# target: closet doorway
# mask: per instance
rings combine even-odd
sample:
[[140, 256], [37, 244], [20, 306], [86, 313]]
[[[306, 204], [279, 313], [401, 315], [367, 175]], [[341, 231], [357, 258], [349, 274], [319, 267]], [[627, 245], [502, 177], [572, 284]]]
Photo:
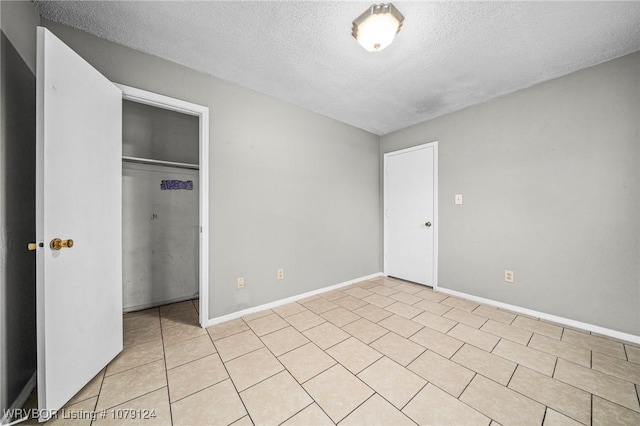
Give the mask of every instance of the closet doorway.
[[117, 85], [123, 92], [122, 124], [123, 162], [122, 170], [123, 250], [123, 311], [133, 311], [199, 297], [199, 314], [201, 326], [206, 327], [208, 319], [208, 108], [123, 85]]

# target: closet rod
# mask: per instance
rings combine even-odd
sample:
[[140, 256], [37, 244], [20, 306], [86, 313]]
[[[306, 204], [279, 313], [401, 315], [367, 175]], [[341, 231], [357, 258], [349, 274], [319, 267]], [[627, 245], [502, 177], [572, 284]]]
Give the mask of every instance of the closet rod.
[[122, 160], [126, 162], [137, 163], [142, 164], [157, 165], [178, 168], [197, 170], [199, 170], [199, 165], [197, 164], [184, 163], [167, 161], [135, 157], [123, 156]]

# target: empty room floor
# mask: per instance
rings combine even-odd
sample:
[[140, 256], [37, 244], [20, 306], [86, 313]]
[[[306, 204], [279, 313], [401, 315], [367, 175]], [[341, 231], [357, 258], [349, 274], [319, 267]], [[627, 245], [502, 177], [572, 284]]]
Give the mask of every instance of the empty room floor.
[[[98, 412], [93, 424], [260, 425], [371, 425], [437, 424], [450, 425], [579, 425], [640, 424], [640, 347], [446, 295], [425, 287], [387, 278], [376, 278], [204, 329], [197, 326], [197, 301], [189, 301], [124, 315], [124, 351], [68, 404], [54, 423], [67, 423], [73, 412]], [[91, 424], [91, 418], [71, 423]]]

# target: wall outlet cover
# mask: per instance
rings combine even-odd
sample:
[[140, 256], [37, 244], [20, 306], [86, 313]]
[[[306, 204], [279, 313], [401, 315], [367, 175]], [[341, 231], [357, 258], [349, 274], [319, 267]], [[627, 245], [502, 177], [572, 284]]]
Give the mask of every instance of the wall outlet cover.
[[505, 269], [504, 272], [504, 278], [505, 282], [514, 283], [515, 277], [514, 271]]

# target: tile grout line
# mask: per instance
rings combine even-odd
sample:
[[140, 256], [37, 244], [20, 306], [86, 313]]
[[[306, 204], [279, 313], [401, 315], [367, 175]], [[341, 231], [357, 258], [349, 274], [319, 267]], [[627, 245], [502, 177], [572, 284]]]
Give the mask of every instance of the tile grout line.
[[164, 330], [162, 326], [162, 317], [158, 308], [158, 312], [160, 319], [160, 328], [162, 348], [163, 354], [163, 358], [165, 374], [168, 401], [170, 418], [171, 425], [174, 425], [172, 409], [172, 404], [169, 386], [169, 382], [168, 371], [166, 361], [166, 354], [164, 342]]
[[[472, 371], [474, 374], [467, 384], [465, 386], [463, 390], [461, 391], [459, 396], [455, 397], [456, 399], [460, 400], [460, 398], [465, 392], [471, 383], [479, 373], [476, 372], [472, 370], [469, 371]], [[434, 385], [435, 387], [435, 384]]]
[[[368, 400], [368, 399], [377, 394], [386, 401], [389, 402], [395, 409], [395, 405], [392, 404], [388, 401], [374, 389], [368, 384], [354, 374], [352, 373], [345, 367], [340, 364], [346, 370], [350, 373], [354, 375], [354, 377], [358, 380], [373, 392], [371, 396], [351, 410], [339, 420], [336, 424], [341, 422], [354, 412]], [[331, 417], [329, 417], [332, 421]]]
[[[547, 409], [551, 409], [576, 422], [582, 425], [583, 423], [569, 414], [565, 412], [558, 410], [555, 409], [535, 399], [528, 396], [517, 391], [512, 388], [508, 388], [511, 390], [525, 397], [530, 399], [535, 402], [545, 407], [545, 412]], [[594, 395], [590, 394], [589, 394], [591, 398]], [[578, 389], [580, 388], [575, 388]]]
[[525, 346], [527, 347], [531, 347], [529, 345], [531, 342], [535, 333], [533, 332], [531, 332], [531, 335], [528, 340]]
[[308, 408], [314, 404], [318, 405], [312, 397], [312, 402], [307, 405], [300, 410], [295, 413], [278, 424], [278, 425], [282, 425], [292, 419], [296, 416], [301, 413]]
[[[325, 349], [320, 348], [323, 352], [327, 353], [328, 350], [333, 348], [341, 343], [345, 342], [347, 340], [351, 337], [354, 337], [350, 335], [346, 338], [330, 346]], [[315, 344], [310, 338], [309, 340]]]
[[[457, 365], [458, 366], [466, 369], [473, 373], [472, 377], [461, 392], [460, 396], [462, 395], [473, 379], [477, 374], [488, 379], [489, 378], [453, 360], [447, 358], [427, 348], [421, 355], [426, 352], [430, 352], [447, 360]], [[425, 380], [429, 383], [446, 393], [459, 400], [459, 396], [457, 397], [441, 387], [434, 383], [429, 381], [425, 378], [416, 372], [408, 368], [408, 366], [404, 368], [406, 368]], [[454, 353], [452, 357], [456, 354]], [[501, 385], [505, 387], [507, 386]]]
[[170, 403], [170, 404], [177, 403], [186, 399], [201, 392], [213, 387], [225, 381], [231, 379], [228, 377], [216, 382], [211, 384], [201, 389], [194, 391], [191, 393], [181, 397]]
[[[404, 410], [409, 404], [419, 393], [423, 391], [430, 382], [427, 380], [423, 378], [425, 382], [426, 383], [422, 386], [420, 388], [401, 408], [398, 410], [404, 413], [402, 410]], [[414, 373], [415, 374], [419, 377], [422, 377]], [[395, 405], [391, 404], [396, 408]], [[392, 402], [387, 401], [390, 403]], [[407, 417], [409, 417], [408, 414]]]
[[[279, 370], [279, 371], [274, 373], [269, 376], [264, 378], [253, 384], [245, 388], [241, 391], [238, 391], [238, 395], [239, 394], [248, 390], [268, 380], [285, 371], [291, 374], [283, 365], [283, 370]], [[229, 374], [229, 380], [233, 381], [232, 377]]]
[[[510, 378], [509, 379], [504, 387], [510, 389], [509, 386], [514, 376], [516, 371], [521, 364], [515, 362], [516, 366], [511, 374]], [[512, 360], [511, 362], [513, 362]]]
[[[215, 352], [196, 358], [182, 364], [177, 365], [170, 368], [166, 368], [166, 372], [182, 367], [186, 366], [192, 363], [196, 362], [213, 355], [219, 355], [217, 351], [214, 346], [214, 348]], [[166, 366], [166, 354], [165, 356], [165, 368]], [[205, 336], [200, 336], [203, 337]]]
[[[241, 317], [234, 319], [226, 322], [213, 325], [206, 328], [205, 329], [209, 335], [211, 340], [215, 347], [215, 341], [217, 340], [221, 340], [234, 336], [243, 332], [249, 331], [253, 331], [248, 325], [246, 321]], [[224, 324], [233, 321], [239, 321], [237, 320], [242, 321], [247, 328], [247, 329], [240, 330], [215, 340], [214, 339], [209, 330], [214, 328], [222, 324]]]
[[[477, 376], [480, 376], [492, 381], [494, 381], [474, 371], [474, 375], [469, 382], [465, 387], [458, 397], [456, 397], [451, 394], [433, 383], [430, 382], [433, 386], [453, 397], [459, 402], [488, 418], [493, 422], [495, 420], [487, 414], [477, 408], [470, 405], [464, 401], [463, 402], [460, 398], [465, 392], [470, 385]], [[494, 383], [498, 383], [495, 380]], [[500, 386], [504, 385], [499, 384]]]
[[621, 408], [624, 410], [632, 411], [631, 412], [636, 414], [640, 414], [640, 407], [638, 410], [630, 408], [619, 403], [606, 398], [602, 396], [596, 394], [592, 394], [590, 392], [586, 391], [584, 391], [590, 393], [592, 397], [592, 398], [597, 397], [611, 404]]
[[[498, 385], [501, 386], [507, 390], [511, 391], [528, 400], [542, 406], [543, 407], [547, 408], [549, 407], [545, 404], [535, 399], [516, 390], [507, 386], [501, 384], [493, 379], [483, 375], [479, 373], [476, 373], [476, 376], [480, 376], [488, 380], [489, 380]], [[517, 366], [521, 366], [518, 363], [516, 367], [517, 370]], [[522, 366], [524, 367], [522, 368], [528, 368], [526, 367]], [[514, 372], [515, 374], [515, 369]]]
[[[230, 375], [226, 365], [225, 361], [223, 361], [221, 356], [219, 355], [222, 365], [225, 370], [227, 377], [234, 389], [238, 398], [242, 404], [244, 409], [252, 424], [256, 425], [248, 410], [244, 401], [240, 395], [240, 393], [237, 388]], [[218, 348], [216, 347], [212, 337], [207, 333], [212, 343], [218, 354], [219, 354]], [[244, 319], [240, 318], [245, 324], [248, 328], [248, 325]], [[241, 417], [233, 421], [235, 422], [239, 420], [245, 416], [241, 416]], [[221, 381], [217, 383], [222, 383], [222, 381]], [[243, 330], [246, 331], [248, 330]]]
[[[114, 408], [118, 406], [134, 400], [140, 397], [147, 395], [160, 389], [163, 387], [160, 387], [130, 399], [121, 402], [109, 407], [107, 407], [103, 410], [109, 410]], [[96, 402], [95, 408], [97, 409], [97, 404], [100, 399], [101, 394], [103, 385], [107, 377], [106, 373], [110, 363], [100, 371], [104, 371], [101, 382], [100, 387], [98, 394], [98, 398]], [[116, 373], [108, 377], [112, 377], [118, 374], [135, 369], [135, 368], [151, 364], [152, 363], [157, 362], [161, 359], [158, 359], [126, 370]], [[168, 389], [168, 381], [167, 383], [167, 391]], [[94, 421], [96, 420], [92, 420], [91, 425]], [[144, 343], [150, 343], [149, 341]], [[77, 403], [82, 402], [81, 400]], [[155, 309], [157, 308], [152, 308]], [[124, 329], [123, 332], [124, 334]], [[124, 352], [124, 347], [123, 350]]]
[[[575, 389], [586, 393], [590, 395], [591, 400], [595, 397], [597, 397], [601, 399], [624, 409], [640, 413], [640, 412], [631, 409], [616, 402], [602, 396], [594, 394], [587, 390], [579, 387], [571, 383], [566, 382], [561, 380], [554, 377], [550, 377], [538, 372], [540, 374], [542, 374], [546, 377], [558, 381], [558, 382]], [[548, 407], [546, 404], [518, 391], [518, 390], [511, 388], [507, 388], [517, 393], [542, 405]], [[562, 414], [580, 423], [580, 421], [574, 418], [571, 415], [558, 411]], [[488, 379], [493, 381], [494, 380], [484, 376], [482, 376]], [[532, 370], [525, 366], [521, 366], [530, 370]], [[591, 401], [591, 406], [594, 403]]]
[[[106, 377], [106, 371], [108, 366], [109, 365], [105, 366], [103, 370], [102, 379], [100, 382], [100, 386], [98, 392], [98, 393], [94, 406], [93, 411], [96, 412], [97, 410], [97, 406], [98, 402], [100, 399], [100, 395], [102, 391], [103, 384]], [[95, 419], [92, 419], [90, 425], [94, 425]], [[78, 401], [81, 402], [83, 401]]]
[[241, 357], [258, 351], [266, 347], [263, 343], [263, 346], [255, 349], [253, 349], [247, 352], [237, 356], [233, 358], [231, 358], [227, 360], [223, 360], [221, 355], [217, 352], [220, 356], [221, 361], [226, 364], [227, 363], [235, 360]]
[[[360, 373], [365, 370], [385, 356], [384, 354], [380, 354], [381, 356], [363, 368], [357, 373], [354, 373], [343, 365], [337, 360], [323, 349], [318, 346], [314, 341], [309, 341], [313, 344], [321, 351], [332, 359], [336, 363], [331, 366], [311, 377], [307, 379], [304, 383], [307, 383], [337, 365], [339, 365], [361, 382], [368, 387], [373, 391], [373, 395], [378, 393], [373, 389], [365, 382], [356, 375]], [[297, 378], [290, 373], [284, 364], [283, 366], [285, 369], [296, 381], [309, 396], [328, 417], [333, 421], [333, 420], [315, 400], [312, 396], [308, 394], [302, 383], [299, 382]], [[345, 333], [351, 337], [359, 341], [363, 344], [375, 351], [375, 352], [380, 353], [380, 352], [371, 347], [366, 343], [362, 341], [348, 332], [339, 327], [333, 324], [338, 328]], [[356, 407], [341, 419], [339, 420], [342, 421], [363, 404], [366, 400]], [[349, 339], [347, 338], [339, 342], [332, 346], [332, 347], [337, 345]], [[391, 331], [389, 331], [373, 341], [377, 340], [387, 334]], [[387, 401], [381, 394], [380, 396]], [[392, 406], [396, 407], [388, 401]], [[316, 327], [321, 325], [319, 323]], [[373, 324], [377, 324], [371, 321]], [[384, 309], [383, 307], [379, 309]], [[347, 325], [346, 323], [343, 327]], [[400, 367], [407, 368], [402, 366]]]
[[[162, 386], [157, 388], [149, 390], [149, 391], [139, 395], [126, 400], [118, 403], [115, 405], [107, 407], [103, 410], [108, 410], [113, 409], [118, 406], [135, 400], [139, 398], [150, 394], [159, 390], [163, 388], [168, 388], [168, 386]], [[87, 400], [82, 400], [85, 401]]]
[[[398, 334], [390, 330], [386, 333], [374, 339], [374, 340], [367, 344], [365, 343], [368, 346], [372, 346], [370, 345], [378, 341], [389, 334], [390, 333], [392, 333], [398, 336], [399, 336]], [[402, 337], [401, 335], [400, 337]], [[364, 343], [363, 341], [362, 343]], [[374, 349], [373, 347], [372, 349]]]
[[357, 410], [362, 406], [368, 401], [376, 395], [380, 396], [382, 398], [386, 401], [388, 402], [383, 396], [379, 394], [374, 390], [372, 388], [373, 393], [361, 403], [356, 406], [353, 410], [348, 413], [341, 419], [337, 422], [339, 423], [343, 421], [350, 415]]
[[[330, 320], [324, 317], [320, 314], [321, 317], [325, 319], [325, 321], [330, 323], [339, 328], [341, 328], [341, 327]], [[342, 327], [346, 326], [355, 322], [362, 318], [363, 317], [360, 317], [356, 319], [348, 322], [342, 325]], [[347, 309], [343, 308], [341, 309], [345, 309], [345, 310]], [[353, 311], [349, 311], [347, 312], [351, 312]], [[321, 325], [320, 323], [318, 326]], [[353, 314], [356, 315], [358, 314]], [[314, 328], [316, 327], [311, 327]], [[307, 331], [306, 329], [305, 331]]]
[[624, 353], [625, 355], [625, 360], [628, 361], [629, 361], [627, 349], [627, 345], [626, 344], [622, 344]]
[[[105, 408], [99, 411], [101, 411], [105, 410], [106, 411], [113, 409], [114, 409], [119, 406], [130, 402], [142, 397], [146, 396], [161, 389], [166, 388], [168, 389], [168, 386], [161, 386], [161, 387], [149, 390], [149, 391], [124, 401], [120, 402], [115, 405]], [[104, 419], [99, 419], [102, 420]]]
[[[205, 335], [203, 333], [203, 335], [192, 337], [189, 338], [184, 340], [181, 340], [177, 342], [171, 343], [165, 346], [168, 346], [174, 346], [180, 344], [199, 338], [200, 338]], [[201, 327], [198, 325], [192, 324], [188, 324], [195, 327]], [[170, 329], [174, 328], [173, 326], [169, 326], [171, 327], [167, 327]], [[163, 341], [163, 348], [165, 345], [164, 344], [164, 338]], [[164, 329], [165, 328], [161, 329], [164, 330]]]
[[[163, 357], [159, 357], [159, 358], [148, 361], [143, 363], [117, 372], [107, 376], [105, 370], [105, 378], [108, 377], [113, 377], [123, 373], [129, 372], [139, 367], [148, 366], [148, 365], [159, 361], [163, 359]], [[147, 342], [150, 343], [152, 342]]]
[[[309, 397], [313, 402], [305, 407], [304, 409], [299, 411], [299, 413], [314, 403], [324, 412], [327, 417], [333, 421], [329, 415], [325, 411], [315, 400], [298, 380], [287, 368], [278, 357], [276, 357], [268, 346], [265, 345], [265, 347], [276, 359], [284, 369], [276, 374], [280, 374], [282, 371], [286, 371], [291, 377]], [[321, 372], [310, 378], [305, 381], [305, 383], [311, 380], [315, 377], [323, 373], [331, 368], [337, 364], [333, 364], [333, 365], [327, 368]], [[314, 342], [310, 341], [310, 343], [315, 345], [319, 350], [326, 354], [322, 349], [317, 346]], [[249, 387], [248, 389], [268, 379], [265, 379]], [[263, 344], [265, 343], [258, 337]], [[269, 378], [276, 376], [274, 375], [270, 376]], [[303, 333], [298, 330], [298, 332]], [[294, 416], [298, 414], [297, 412]], [[330, 356], [329, 354], [326, 355]]]
[[[319, 349], [334, 361], [335, 363], [325, 369], [312, 376], [303, 382], [300, 382], [282, 363], [278, 358], [278, 361], [282, 364], [285, 369], [294, 379], [304, 389], [303, 385], [318, 376], [337, 365], [340, 365], [348, 371], [355, 376], [352, 372], [340, 363], [332, 356], [324, 350], [322, 350], [315, 342], [311, 341], [304, 345], [305, 346], [310, 343], [315, 345]], [[315, 402], [315, 399], [309, 395], [314, 402]]]
[[547, 411], [551, 408], [545, 405], [545, 408], [542, 420], [541, 425], [544, 425], [545, 420], [547, 415]]
[[[350, 337], [355, 339], [359, 341], [361, 343], [369, 347], [371, 346], [359, 338], [356, 336], [355, 336], [347, 331], [343, 330], [345, 333], [349, 334]], [[387, 332], [381, 336], [379, 337], [383, 337], [393, 331], [391, 331], [387, 329]], [[381, 353], [379, 351], [374, 348], [370, 348], [379, 353]], [[340, 342], [341, 343], [345, 341], [349, 339], [348, 338]], [[368, 368], [371, 364], [370, 364], [364, 368]], [[380, 355], [384, 356], [386, 355], [382, 354]]]
[[468, 369], [472, 371], [474, 371], [457, 362], [452, 359], [462, 348], [466, 342], [463, 342], [463, 345], [462, 345], [449, 357], [448, 358], [428, 348], [426, 349], [448, 360], [457, 364], [458, 365]]

